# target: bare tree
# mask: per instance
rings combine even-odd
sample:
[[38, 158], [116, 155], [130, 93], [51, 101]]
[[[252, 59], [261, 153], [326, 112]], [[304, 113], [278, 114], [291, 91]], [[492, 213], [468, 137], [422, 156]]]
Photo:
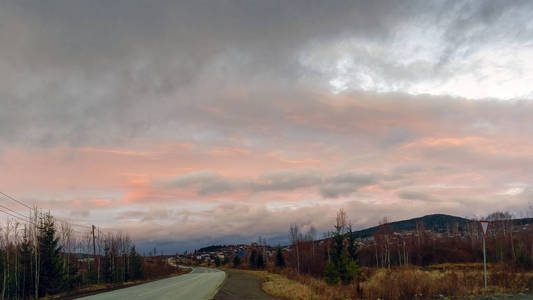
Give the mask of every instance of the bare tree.
[[336, 223], [335, 228], [340, 234], [344, 234], [346, 231], [347, 222], [346, 217], [346, 212], [341, 207], [337, 213], [336, 219]]
[[295, 245], [296, 250], [297, 264], [297, 272], [300, 273], [300, 267], [299, 248], [299, 243], [301, 235], [299, 231], [299, 226], [296, 224], [290, 224], [289, 237], [292, 245]]

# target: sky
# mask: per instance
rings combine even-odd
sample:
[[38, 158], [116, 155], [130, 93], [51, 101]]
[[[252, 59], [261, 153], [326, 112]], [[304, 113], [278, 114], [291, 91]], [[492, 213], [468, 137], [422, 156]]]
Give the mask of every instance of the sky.
[[[0, 191], [50, 212], [62, 220], [128, 232], [138, 243], [170, 252], [188, 250], [216, 243], [248, 243], [262, 236], [273, 244], [286, 242], [290, 223], [299, 224], [304, 232], [312, 226], [322, 233], [332, 229], [336, 212], [343, 207], [355, 229], [376, 225], [384, 217], [394, 221], [438, 212], [466, 217], [480, 217], [499, 210], [510, 211], [518, 217], [527, 216], [533, 199], [533, 63], [533, 1], [182, 1], [5, 1], [0, 3]], [[0, 197], [0, 204], [24, 214], [24, 206]]]

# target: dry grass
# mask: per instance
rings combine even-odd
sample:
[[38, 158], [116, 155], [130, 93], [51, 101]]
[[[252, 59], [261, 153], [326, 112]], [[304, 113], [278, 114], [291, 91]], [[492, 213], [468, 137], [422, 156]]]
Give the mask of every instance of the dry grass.
[[294, 270], [270, 270], [279, 274], [266, 271], [243, 271], [256, 275], [263, 279], [263, 288], [268, 294], [285, 299], [322, 299], [326, 300], [355, 299], [379, 299], [386, 300], [456, 298], [487, 294], [533, 292], [533, 273], [514, 272], [501, 265], [490, 265], [488, 276], [489, 287], [486, 291], [483, 287], [483, 273], [478, 264], [464, 264], [456, 265], [448, 264], [424, 269], [416, 267], [402, 267], [390, 269], [365, 269], [364, 281], [360, 285], [359, 294], [355, 284], [345, 286], [341, 285], [329, 286], [322, 280], [306, 275], [297, 274]]
[[488, 280], [489, 286], [487, 290], [484, 289], [483, 276], [483, 271], [475, 268], [460, 269], [460, 267], [448, 269], [447, 271], [426, 271], [415, 267], [403, 268], [397, 268], [389, 270], [378, 270], [371, 276], [369, 280], [363, 283], [364, 298], [369, 299], [434, 299], [440, 297], [449, 297], [453, 298], [485, 294], [530, 292], [533, 282], [533, 274], [513, 272], [502, 266], [493, 265], [488, 273]]
[[297, 300], [318, 300], [323, 299], [313, 291], [311, 287], [290, 279], [284, 276], [266, 271], [260, 271], [240, 270], [243, 272], [255, 275], [262, 279], [262, 287], [265, 292], [273, 296], [284, 299]]

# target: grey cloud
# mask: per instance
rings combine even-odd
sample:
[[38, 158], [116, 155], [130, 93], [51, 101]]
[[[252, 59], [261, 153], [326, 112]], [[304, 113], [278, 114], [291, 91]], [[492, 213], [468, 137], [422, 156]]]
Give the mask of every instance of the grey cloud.
[[147, 221], [164, 221], [169, 219], [173, 214], [173, 210], [164, 208], [155, 208], [153, 207], [147, 210], [131, 210], [119, 212], [116, 218], [122, 220], [130, 220], [146, 222]]
[[281, 171], [271, 172], [261, 175], [258, 180], [248, 179], [231, 179], [211, 171], [192, 172], [156, 182], [155, 184], [168, 188], [192, 188], [200, 195], [206, 195], [234, 191], [264, 192], [273, 191], [290, 191], [302, 188], [314, 187], [319, 189], [321, 194], [326, 198], [337, 198], [341, 196], [348, 196], [352, 194], [362, 187], [376, 184], [379, 180], [379, 176], [375, 174], [344, 173], [330, 177], [324, 177], [317, 171], [310, 170], [306, 171], [293, 171], [283, 170]]
[[177, 176], [175, 177], [157, 182], [167, 188], [182, 188], [195, 187], [198, 194], [205, 195], [230, 191], [237, 189], [243, 183], [235, 180], [230, 180], [213, 171], [201, 171], [197, 172], [192, 172]]
[[[401, 30], [406, 23], [420, 21], [415, 16], [431, 16], [421, 19], [432, 21], [433, 13], [452, 23], [443, 25], [450, 27], [466, 18], [448, 16], [446, 4], [424, 1], [402, 3], [386, 1], [337, 1], [333, 4], [320, 1], [292, 1], [288, 3], [232, 1], [222, 3], [207, 1], [165, 1], [149, 5], [141, 1], [39, 2], [5, 1], [0, 6], [0, 91], [0, 142], [52, 145], [122, 144], [132, 137], [196, 139], [228, 136], [238, 134], [253, 136], [258, 142], [281, 135], [293, 139], [318, 139], [328, 142], [334, 138], [325, 128], [307, 128], [290, 124], [283, 118], [293, 111], [319, 110], [322, 119], [331, 119], [339, 116], [319, 102], [311, 87], [323, 87], [331, 78], [302, 63], [301, 58], [314, 48], [324, 48], [348, 40], [360, 41], [361, 56], [355, 58], [356, 65], [373, 58], [367, 68], [374, 78], [384, 77], [386, 82], [420, 79], [407, 74], [427, 77], [429, 71], [420, 72], [417, 66], [399, 67], [382, 60], [388, 55], [380, 55], [365, 49], [367, 43], [386, 47], [390, 41], [404, 34]], [[417, 133], [406, 127], [404, 132], [392, 132], [381, 141], [388, 146], [403, 141]], [[489, 13], [500, 9], [484, 9], [474, 19], [500, 20]], [[525, 10], [520, 2], [503, 11], [504, 21], [512, 17], [507, 12]], [[360, 107], [347, 110], [341, 121], [360, 110], [361, 121], [368, 117]], [[347, 127], [339, 121], [337, 127], [356, 134], [352, 121]], [[236, 89], [243, 89], [244, 99], [226, 94]], [[336, 65], [336, 58], [326, 65]], [[522, 26], [514, 26], [513, 32]]]
[[87, 218], [91, 213], [91, 211], [87, 209], [82, 209], [84, 210], [71, 210], [70, 214], [72, 217], [76, 217]]
[[376, 184], [378, 181], [377, 176], [373, 174], [365, 174], [349, 173], [345, 173], [326, 179], [324, 183], [320, 188], [321, 195], [327, 198], [337, 198], [341, 196], [345, 197], [352, 194], [362, 187]]
[[167, 188], [187, 188], [191, 187], [195, 188], [198, 194], [203, 195], [213, 194], [239, 190], [256, 192], [267, 191], [287, 191], [318, 184], [321, 182], [321, 178], [317, 176], [293, 171], [284, 171], [272, 172], [264, 174], [257, 180], [237, 179], [230, 179], [219, 174], [213, 171], [200, 171], [181, 175], [168, 179], [157, 182]]
[[398, 191], [398, 196], [403, 199], [412, 200], [432, 201], [436, 200], [435, 199], [430, 193], [428, 193], [417, 191], [400, 191], [399, 193]]
[[395, 127], [390, 128], [388, 134], [382, 139], [381, 144], [384, 147], [390, 147], [410, 141], [414, 139], [415, 137], [415, 133], [411, 130], [407, 128], [399, 126], [395, 126]]
[[259, 181], [252, 183], [252, 190], [257, 191], [282, 190], [293, 190], [299, 188], [319, 185], [322, 181], [322, 178], [315, 173], [309, 172], [281, 171], [276, 172], [272, 172], [265, 174], [260, 177]]

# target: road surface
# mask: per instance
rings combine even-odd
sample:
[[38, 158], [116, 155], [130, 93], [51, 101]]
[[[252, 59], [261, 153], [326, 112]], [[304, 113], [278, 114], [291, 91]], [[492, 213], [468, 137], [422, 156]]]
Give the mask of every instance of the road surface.
[[177, 299], [190, 300], [205, 300], [210, 299], [217, 293], [217, 288], [221, 285], [225, 278], [225, 273], [219, 270], [208, 268], [196, 267], [192, 272], [182, 275], [168, 278], [126, 288], [85, 297], [78, 299], [91, 300], [111, 300], [117, 299], [138, 300], [142, 299], [155, 300]]

